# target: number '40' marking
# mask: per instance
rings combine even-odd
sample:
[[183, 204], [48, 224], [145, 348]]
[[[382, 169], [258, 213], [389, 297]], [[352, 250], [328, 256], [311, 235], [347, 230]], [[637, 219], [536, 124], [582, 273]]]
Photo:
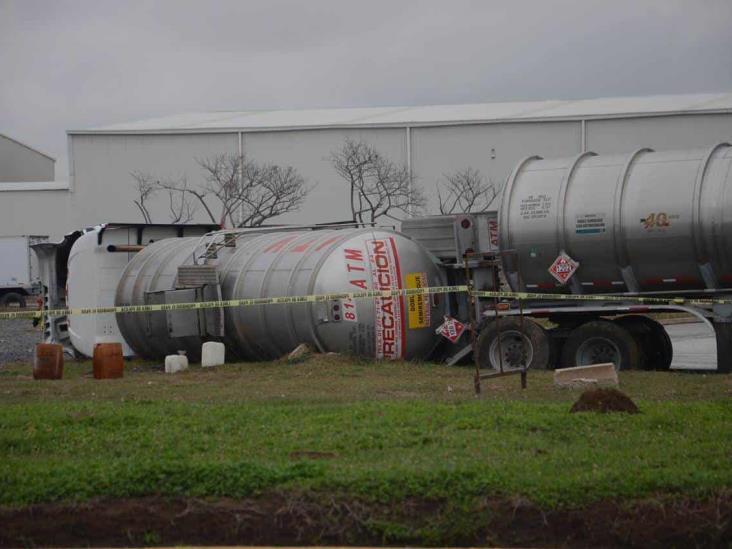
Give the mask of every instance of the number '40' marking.
[[644, 229], [650, 229], [655, 227], [662, 228], [670, 226], [667, 212], [653, 212], [648, 214], [645, 218], [641, 220]]

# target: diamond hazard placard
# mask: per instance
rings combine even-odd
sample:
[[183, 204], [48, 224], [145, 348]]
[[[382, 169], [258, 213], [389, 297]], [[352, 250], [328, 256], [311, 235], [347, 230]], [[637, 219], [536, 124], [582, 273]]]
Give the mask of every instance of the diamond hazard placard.
[[436, 331], [437, 334], [442, 336], [454, 343], [458, 340], [466, 328], [466, 325], [451, 317], [445, 315], [443, 324], [440, 325]]
[[579, 263], [575, 261], [569, 256], [565, 252], [561, 252], [549, 268], [548, 270], [551, 275], [563, 285], [569, 280], [576, 271], [579, 266]]

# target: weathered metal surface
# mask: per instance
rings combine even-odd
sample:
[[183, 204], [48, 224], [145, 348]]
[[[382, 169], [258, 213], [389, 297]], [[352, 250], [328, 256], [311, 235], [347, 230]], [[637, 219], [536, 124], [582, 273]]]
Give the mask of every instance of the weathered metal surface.
[[[657, 152], [641, 149], [629, 155], [606, 156], [584, 153], [572, 158], [545, 160], [538, 157], [527, 158], [518, 165], [510, 177], [503, 194], [499, 220], [501, 249], [515, 249], [520, 259], [522, 282], [518, 281], [518, 272], [506, 265], [509, 283], [513, 289], [582, 293], [718, 290], [732, 287], [732, 240], [728, 239], [732, 225], [732, 146], [724, 142], [708, 150]], [[576, 272], [564, 286], [555, 281], [547, 269], [563, 251], [580, 265]]]
[[401, 232], [419, 243], [439, 258], [443, 259], [460, 261], [465, 253], [498, 253], [498, 233], [497, 210], [477, 213], [467, 214], [456, 214], [410, 218], [402, 221]]
[[[237, 235], [236, 246], [223, 246], [205, 262], [217, 269], [223, 299], [293, 296], [442, 285], [443, 275], [429, 253], [417, 243], [394, 231], [374, 228], [244, 232]], [[387, 359], [426, 357], [437, 342], [433, 332], [444, 316], [445, 305], [443, 296], [412, 296], [408, 297], [352, 301], [338, 300], [316, 303], [280, 304], [224, 309], [227, 355], [247, 359], [270, 359], [282, 356], [301, 343], [306, 343], [317, 349]], [[176, 289], [179, 265], [191, 265], [205, 257], [206, 242], [186, 238], [163, 240], [151, 244], [131, 260], [121, 277], [116, 296], [116, 305], [143, 304], [158, 292]], [[140, 356], [160, 357], [184, 349], [194, 358], [200, 353], [201, 337], [172, 337], [165, 311], [156, 313], [118, 315], [119, 325], [125, 339]]]

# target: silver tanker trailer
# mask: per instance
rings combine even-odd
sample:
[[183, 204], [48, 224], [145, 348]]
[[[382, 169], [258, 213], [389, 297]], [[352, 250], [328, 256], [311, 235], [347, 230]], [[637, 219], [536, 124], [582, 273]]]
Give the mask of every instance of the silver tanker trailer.
[[[732, 372], [732, 306], [725, 304], [691, 306], [669, 303], [639, 304], [634, 297], [723, 297], [732, 291], [732, 146], [722, 143], [706, 151], [655, 152], [644, 148], [629, 155], [601, 156], [589, 152], [569, 159], [526, 158], [518, 164], [505, 185], [499, 212], [405, 219], [399, 231], [381, 227], [346, 225], [220, 230], [200, 236], [146, 240], [136, 246], [106, 247], [106, 253], [124, 252], [130, 257], [116, 273], [115, 305], [165, 304], [468, 284], [477, 290], [503, 290], [551, 294], [551, 299], [480, 298], [472, 302], [466, 293], [439, 294], [370, 299], [117, 314], [106, 331], [117, 329], [131, 350], [141, 356], [158, 358], [184, 349], [195, 358], [204, 340], [224, 341], [229, 358], [259, 360], [280, 357], [302, 342], [318, 349], [384, 359], [432, 359], [456, 363], [475, 350], [479, 365], [488, 368], [549, 368], [611, 361], [619, 368], [669, 369], [672, 357], [672, 344], [663, 326], [652, 317], [657, 312], [684, 312], [695, 316], [717, 335], [718, 371]], [[447, 318], [476, 326], [475, 348], [468, 329], [453, 343], [435, 333]], [[91, 266], [77, 265], [68, 272], [88, 272]], [[102, 253], [73, 255], [98, 261]], [[88, 330], [89, 345], [103, 336]]]
[[[652, 305], [618, 301], [623, 296], [669, 297], [680, 296], [703, 299], [728, 296], [732, 289], [732, 146], [725, 142], [706, 150], [658, 152], [643, 148], [630, 154], [608, 156], [587, 152], [572, 158], [545, 160], [536, 156], [522, 159], [511, 174], [503, 191], [499, 221], [499, 240], [505, 277], [512, 290], [559, 294], [556, 302], [546, 300], [523, 303], [528, 317], [549, 319], [549, 331], [529, 322], [529, 352], [533, 367], [570, 366], [612, 361], [620, 368], [668, 369], [672, 359], [672, 344], [663, 326], [647, 314], [666, 311], [691, 313], [707, 324], [717, 337], [717, 371], [732, 372], [732, 306], [726, 304], [685, 306], [669, 304]], [[511, 353], [526, 338], [517, 332], [516, 308], [505, 312], [503, 353]], [[479, 347], [495, 361], [497, 344], [494, 330], [488, 329], [480, 334]], [[563, 294], [588, 295], [588, 302], [561, 300]], [[598, 296], [616, 294], [612, 302]]]
[[[115, 302], [119, 305], [184, 303], [249, 298], [314, 295], [403, 288], [418, 283], [421, 287], [443, 285], [444, 275], [439, 263], [418, 243], [393, 230], [373, 227], [319, 227], [304, 228], [274, 228], [219, 231], [204, 237], [161, 240], [147, 246], [130, 261], [120, 277]], [[441, 296], [414, 296], [420, 303], [421, 317], [415, 308], [408, 308], [408, 299], [397, 297], [358, 300], [336, 299], [327, 302], [276, 304], [183, 311], [165, 311], [140, 314], [117, 314], [121, 334], [139, 355], [157, 358], [183, 349], [191, 357], [198, 357], [203, 341], [215, 338], [226, 343], [228, 357], [253, 360], [266, 360], [280, 357], [304, 342], [317, 349], [385, 359], [425, 358], [431, 354], [439, 342], [434, 332], [446, 309]]]

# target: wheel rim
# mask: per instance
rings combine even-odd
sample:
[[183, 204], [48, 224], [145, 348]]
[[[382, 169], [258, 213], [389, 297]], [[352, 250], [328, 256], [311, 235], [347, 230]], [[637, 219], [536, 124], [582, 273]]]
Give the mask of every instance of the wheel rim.
[[499, 337], [494, 338], [489, 348], [490, 366], [495, 369], [499, 369], [501, 362], [500, 358], [502, 355], [502, 363], [504, 371], [522, 368], [524, 364], [530, 367], [533, 357], [533, 347], [529, 338], [519, 331], [513, 330], [501, 331], [500, 344], [500, 352], [499, 349]]
[[613, 363], [616, 369], [620, 367], [621, 354], [617, 345], [610, 339], [599, 337], [594, 337], [586, 340], [578, 347], [575, 356], [575, 364], [579, 366], [606, 363]]

